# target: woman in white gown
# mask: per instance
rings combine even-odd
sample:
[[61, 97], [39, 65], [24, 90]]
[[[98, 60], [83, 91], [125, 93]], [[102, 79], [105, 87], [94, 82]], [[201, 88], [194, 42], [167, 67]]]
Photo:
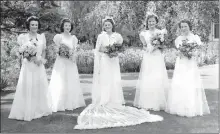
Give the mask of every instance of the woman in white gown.
[[110, 127], [114, 127], [134, 125], [139, 124], [145, 122], [151, 122], [162, 121], [163, 117], [156, 115], [151, 115], [148, 111], [141, 109], [141, 110], [131, 107], [122, 105], [125, 103], [122, 90], [121, 83], [121, 79], [119, 61], [118, 57], [111, 58], [105, 53], [106, 49], [105, 47], [109, 45], [118, 44], [122, 44], [123, 40], [122, 36], [118, 33], [115, 32], [115, 25], [114, 20], [110, 17], [106, 17], [103, 21], [103, 32], [99, 35], [97, 39], [96, 46], [94, 54], [95, 54], [94, 69], [93, 81], [92, 96], [92, 103], [82, 111], [78, 118], [77, 122], [78, 124], [73, 129], [97, 129]]
[[[59, 54], [57, 54], [57, 56], [53, 69], [49, 86], [49, 90], [52, 96], [52, 111], [55, 112], [59, 111], [72, 110], [81, 107], [85, 106], [85, 101], [84, 99], [82, 90], [80, 86], [80, 82], [79, 77], [78, 70], [75, 58], [75, 54], [71, 55], [69, 58], [63, 56]], [[62, 49], [59, 47], [67, 47], [69, 51], [76, 53], [76, 49], [78, 42], [78, 40], [75, 35], [71, 35], [71, 33], [70, 33], [73, 29], [73, 25], [69, 19], [63, 19], [61, 23], [61, 34], [56, 34], [54, 37], [53, 41], [55, 42], [56, 48], [56, 52], [59, 53], [59, 49]]]
[[[209, 114], [210, 112], [208, 104], [206, 98], [199, 71], [196, 61], [193, 56], [190, 60], [184, 56], [180, 54], [176, 61], [175, 68], [172, 80], [171, 88], [168, 94], [168, 103], [167, 112], [181, 116], [191, 117], [199, 115]], [[176, 40], [175, 41], [176, 48], [178, 48], [182, 45], [182, 41], [187, 39], [189, 43], [195, 42], [199, 45], [201, 45], [202, 44], [200, 39], [198, 35], [195, 35], [191, 32], [192, 28], [190, 21], [184, 20], [179, 23], [179, 27], [182, 33], [182, 35], [178, 36]], [[196, 52], [193, 54], [196, 55]]]
[[160, 30], [156, 28], [157, 22], [158, 24], [158, 19], [157, 15], [153, 14], [152, 14], [147, 17], [146, 22], [148, 30], [143, 30], [140, 34], [140, 38], [143, 44], [143, 47], [145, 51], [144, 53], [138, 80], [136, 88], [136, 92], [134, 102], [134, 106], [135, 106], [149, 110], [159, 111], [160, 110], [165, 110], [166, 106], [166, 94], [169, 87], [169, 84], [168, 77], [164, 60], [164, 57], [162, 53], [158, 48], [153, 46], [151, 40], [155, 35], [160, 33], [163, 39], [163, 30]]
[[45, 35], [43, 34], [38, 34], [37, 32], [40, 27], [40, 23], [38, 18], [34, 16], [32, 16], [27, 19], [27, 28], [29, 31], [28, 33], [19, 35], [17, 41], [21, 48], [25, 46], [30, 47], [35, 47], [36, 53], [36, 55], [32, 57], [32, 60], [28, 60], [29, 58], [24, 57], [22, 61], [22, 65], [16, 90], [14, 99], [11, 110], [9, 116], [10, 119], [14, 119], [21, 120], [30, 121], [33, 119], [39, 118], [43, 116], [46, 116], [52, 113], [50, 106], [50, 96], [48, 92], [48, 82], [45, 68], [43, 64], [45, 63], [44, 56], [45, 56], [46, 42]]

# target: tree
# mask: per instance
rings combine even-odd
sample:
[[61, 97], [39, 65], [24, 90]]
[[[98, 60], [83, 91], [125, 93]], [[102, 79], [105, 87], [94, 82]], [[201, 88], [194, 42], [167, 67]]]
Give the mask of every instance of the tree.
[[178, 24], [181, 20], [186, 19], [190, 20], [192, 22], [193, 26], [193, 31], [194, 33], [199, 35], [204, 43], [209, 41], [209, 36], [211, 27], [211, 22], [219, 22], [219, 17], [218, 19], [219, 14], [219, 10], [218, 3], [217, 1], [161, 1], [163, 2], [159, 1], [157, 4], [158, 8], [157, 12], [161, 18], [161, 19], [165, 20], [165, 24], [168, 31], [168, 44], [174, 44], [173, 42], [175, 39], [179, 34]]
[[1, 15], [1, 30], [10, 32], [11, 30], [14, 32], [13, 30], [23, 30], [25, 27], [25, 22], [28, 17], [32, 15], [39, 17], [42, 24], [42, 29], [40, 29], [41, 31], [50, 30], [55, 31], [56, 23], [53, 23], [60, 21], [60, 20], [64, 15], [63, 11], [58, 8], [58, 5], [53, 1], [26, 1], [28, 2], [22, 1], [1, 1], [1, 6], [2, 10]]

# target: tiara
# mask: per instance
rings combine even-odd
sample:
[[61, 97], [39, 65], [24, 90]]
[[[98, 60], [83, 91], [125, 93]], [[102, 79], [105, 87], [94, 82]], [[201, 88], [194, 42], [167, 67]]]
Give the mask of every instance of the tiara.
[[145, 21], [146, 21], [149, 15], [150, 16], [155, 16], [158, 20], [159, 17], [155, 14], [156, 8], [156, 6], [154, 2], [152, 1], [151, 0], [148, 4], [146, 15], [145, 18], [146, 16]]
[[64, 20], [67, 20], [71, 22], [72, 21], [68, 18], [63, 18], [61, 21], [62, 24]]
[[110, 20], [109, 19], [113, 21], [113, 24], [115, 24], [115, 22], [112, 16], [106, 16], [103, 20], [102, 18], [102, 22], [103, 24], [106, 20]]
[[145, 26], [147, 22], [146, 22], [148, 18], [148, 16], [154, 16], [158, 19], [159, 18], [154, 12], [148, 11], [146, 14], [145, 18], [143, 22], [143, 23]]
[[158, 17], [154, 12], [150, 12], [150, 11], [146, 13], [146, 18], [151, 15], [155, 16], [157, 19]]
[[26, 21], [28, 22], [30, 19], [34, 18], [35, 19], [39, 19], [39, 18], [35, 16], [32, 16], [28, 17]]

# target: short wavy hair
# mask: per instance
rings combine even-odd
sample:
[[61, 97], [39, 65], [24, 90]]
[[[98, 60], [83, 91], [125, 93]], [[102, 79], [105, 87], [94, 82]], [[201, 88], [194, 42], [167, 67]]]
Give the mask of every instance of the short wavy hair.
[[159, 20], [157, 16], [153, 15], [149, 15], [148, 17], [147, 15], [146, 22], [146, 27], [148, 30], [148, 20], [151, 18], [155, 18], [156, 22], [157, 25], [159, 21]]
[[71, 24], [71, 28], [69, 32], [72, 32], [73, 28], [73, 24], [70, 19], [66, 18], [61, 21], [60, 30], [62, 32], [64, 32], [64, 23], [65, 23], [67, 22]]
[[181, 20], [178, 24], [178, 25], [181, 30], [181, 23], [187, 23], [189, 27], [190, 31], [192, 31], [192, 24], [189, 20], [183, 19], [185, 20]]
[[[112, 25], [112, 32], [115, 32], [115, 25], [112, 19], [106, 19], [103, 23], [103, 27], [105, 22], [110, 22]], [[105, 31], [104, 27], [103, 30], [104, 31]]]
[[26, 23], [26, 27], [29, 31], [30, 29], [30, 22], [33, 21], [37, 21], [38, 23], [38, 29], [42, 28], [41, 27], [41, 24], [39, 18], [35, 16], [31, 16], [27, 18]]

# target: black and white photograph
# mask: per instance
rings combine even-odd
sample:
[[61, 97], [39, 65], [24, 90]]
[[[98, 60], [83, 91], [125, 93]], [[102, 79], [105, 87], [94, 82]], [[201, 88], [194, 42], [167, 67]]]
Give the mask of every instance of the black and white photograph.
[[75, 1], [35, 0], [31, 1], [23, 0], [2, 0], [1, 5], [1, 77], [0, 85], [1, 93], [1, 133], [81, 133], [112, 134], [116, 133], [125, 134], [149, 134], [154, 133], [158, 134], [175, 133], [219, 133], [219, 21], [219, 0], [206, 1], [204, 0], [192, 1]]

